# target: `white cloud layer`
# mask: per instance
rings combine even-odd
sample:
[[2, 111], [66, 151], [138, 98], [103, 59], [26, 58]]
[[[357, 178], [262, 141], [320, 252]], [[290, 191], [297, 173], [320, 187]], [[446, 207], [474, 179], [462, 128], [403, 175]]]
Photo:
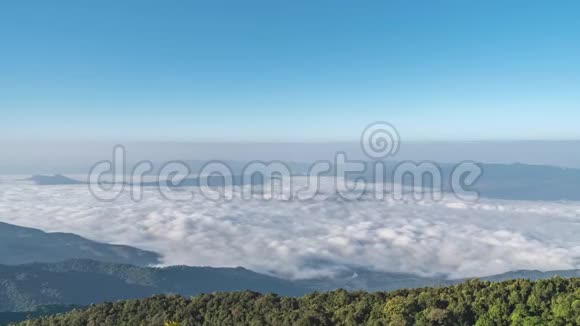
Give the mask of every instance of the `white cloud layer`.
[[312, 262], [327, 262], [338, 265], [357, 265], [370, 267], [376, 270], [414, 273], [423, 275], [446, 274], [453, 278], [490, 275], [517, 269], [532, 269], [547, 270], [580, 268], [580, 202], [532, 202], [491, 200], [483, 199], [476, 203], [465, 203], [449, 195], [440, 202], [396, 201], [389, 198], [383, 201], [365, 200], [346, 201], [332, 196], [324, 200], [296, 201], [235, 200], [228, 202], [211, 202], [199, 196], [188, 202], [171, 202], [162, 198], [154, 188], [146, 189], [143, 202], [135, 203], [126, 194], [113, 203], [100, 202], [91, 196], [86, 186], [38, 186], [4, 180], [0, 185], [0, 221], [50, 231], [71, 232], [96, 241], [131, 245], [163, 254], [165, 264], [225, 266], [243, 266], [257, 271], [274, 273], [301, 278], [328, 273], [328, 269]]

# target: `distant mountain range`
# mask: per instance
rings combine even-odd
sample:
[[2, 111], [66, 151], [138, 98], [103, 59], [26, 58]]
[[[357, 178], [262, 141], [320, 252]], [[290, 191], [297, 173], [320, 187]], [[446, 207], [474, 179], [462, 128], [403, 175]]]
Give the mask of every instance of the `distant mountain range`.
[[[206, 182], [211, 187], [222, 187], [225, 185], [232, 185], [237, 186], [246, 184], [251, 184], [258, 185], [263, 183], [263, 180], [253, 179], [249, 181], [243, 180], [242, 176], [232, 176], [231, 180], [229, 180], [219, 176], [208, 176], [206, 177], [197, 177], [184, 179], [177, 183], [167, 182], [167, 187], [199, 187], [202, 181]], [[60, 174], [54, 175], [35, 175], [29, 178], [25, 179], [25, 181], [32, 181], [34, 184], [44, 186], [69, 185], [77, 185], [88, 184], [88, 182], [70, 178]], [[145, 187], [155, 187], [166, 184], [158, 181], [151, 181], [149, 182], [142, 182], [141, 185]], [[108, 181], [103, 181], [102, 184], [112, 184]], [[125, 182], [126, 185], [131, 183]]]
[[[480, 196], [486, 198], [509, 200], [554, 201], [564, 200], [575, 201], [580, 201], [580, 169], [562, 168], [550, 166], [518, 164], [478, 164], [482, 170], [482, 174], [470, 189], [479, 192]], [[443, 183], [443, 191], [452, 192], [451, 181], [451, 176], [457, 165], [445, 163], [437, 164], [441, 172]], [[387, 162], [385, 175], [383, 181], [387, 183], [393, 183], [393, 172], [399, 164], [395, 162]], [[373, 168], [367, 168], [368, 173], [358, 174], [351, 174], [350, 179], [362, 178], [368, 182], [375, 182]], [[412, 181], [409, 177], [403, 180], [403, 185], [412, 185]], [[426, 177], [424, 185], [431, 188], [431, 180]], [[372, 163], [367, 161], [367, 165]]]
[[127, 246], [106, 244], [92, 241], [71, 233], [47, 233], [40, 230], [18, 226], [0, 222], [0, 264], [9, 265], [16, 265], [37, 262], [57, 262], [70, 259], [88, 259], [100, 261], [131, 264], [141, 266], [159, 264], [160, 256], [156, 253]]
[[[484, 172], [471, 189], [479, 192], [481, 197], [488, 198], [511, 200], [539, 200], [548, 201], [563, 200], [580, 201], [580, 169], [562, 168], [549, 166], [518, 164], [479, 164]], [[47, 176], [43, 175], [35, 175], [28, 179], [36, 184], [45, 186], [64, 185], [86, 184], [86, 181], [75, 180], [62, 175]], [[438, 164], [444, 181], [443, 190], [448, 192], [452, 190], [450, 185], [451, 175], [456, 165], [452, 164]], [[367, 162], [367, 173], [352, 173], [348, 177], [353, 179], [362, 178], [369, 182], [375, 182], [373, 170], [370, 166], [371, 162]], [[306, 163], [293, 163], [288, 166], [294, 175], [305, 175], [308, 171]], [[398, 166], [396, 162], [386, 162], [386, 172], [382, 182], [390, 183], [394, 181], [392, 177], [394, 169]], [[168, 183], [170, 187], [199, 186], [202, 178], [188, 178], [177, 184]], [[209, 176], [205, 180], [211, 186], [219, 187], [224, 185], [224, 178], [217, 176]], [[233, 177], [233, 185], [244, 185], [244, 179], [238, 175]], [[141, 183], [144, 186], [159, 186], [159, 181]], [[403, 184], [411, 186], [411, 179], [403, 179]], [[262, 184], [264, 180], [252, 180], [251, 184]], [[333, 169], [325, 175], [329, 176], [336, 174]], [[426, 180], [425, 186], [430, 186], [430, 180]]]
[[31, 181], [37, 185], [69, 185], [86, 184], [86, 182], [81, 181], [67, 177], [63, 175], [58, 174], [56, 175], [35, 175], [27, 179], [24, 179], [24, 181]]
[[[482, 164], [483, 174], [473, 188], [479, 192], [482, 197], [509, 200], [533, 200], [550, 201], [565, 200], [576, 201], [580, 200], [580, 169], [561, 168], [557, 167], [520, 164], [505, 165], [499, 164]], [[450, 173], [454, 167], [453, 165], [443, 165], [444, 175]], [[451, 180], [448, 176], [445, 180]]]

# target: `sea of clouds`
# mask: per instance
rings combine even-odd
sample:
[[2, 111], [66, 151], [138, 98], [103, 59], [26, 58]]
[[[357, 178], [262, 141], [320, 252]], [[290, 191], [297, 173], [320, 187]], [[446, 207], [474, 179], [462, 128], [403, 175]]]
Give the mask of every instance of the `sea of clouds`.
[[[6, 178], [0, 181], [0, 221], [55, 232], [71, 232], [96, 241], [129, 245], [163, 254], [163, 263], [167, 265], [243, 266], [253, 270], [294, 278], [306, 278], [331, 274], [336, 266], [360, 266], [378, 271], [413, 273], [423, 275], [445, 274], [452, 278], [492, 275], [512, 270], [525, 269], [551, 270], [580, 268], [580, 202], [542, 202], [508, 201], [481, 199], [476, 202], [464, 202], [449, 194], [441, 201], [395, 200], [389, 197], [379, 201], [366, 197], [356, 200], [345, 200], [329, 191], [324, 198], [305, 200], [267, 200], [255, 198], [248, 201], [237, 197], [231, 201], [212, 201], [199, 196], [187, 201], [167, 201], [154, 187], [146, 188], [142, 202], [133, 202], [127, 193], [113, 202], [102, 202], [91, 196], [87, 186], [39, 186]], [[322, 184], [332, 184], [333, 180], [327, 177]]]

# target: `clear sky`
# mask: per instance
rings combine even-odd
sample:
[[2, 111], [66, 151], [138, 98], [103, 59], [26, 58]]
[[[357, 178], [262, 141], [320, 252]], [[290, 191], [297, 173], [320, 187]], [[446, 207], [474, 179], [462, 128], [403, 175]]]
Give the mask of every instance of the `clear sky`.
[[405, 140], [453, 140], [580, 139], [580, 1], [483, 1], [463, 0], [413, 1], [270, 0], [218, 1], [111, 1], [43, 1], [13, 0], [0, 3], [0, 136], [4, 139], [144, 140], [227, 141], [327, 141], [356, 139], [365, 124], [383, 119], [396, 125]]

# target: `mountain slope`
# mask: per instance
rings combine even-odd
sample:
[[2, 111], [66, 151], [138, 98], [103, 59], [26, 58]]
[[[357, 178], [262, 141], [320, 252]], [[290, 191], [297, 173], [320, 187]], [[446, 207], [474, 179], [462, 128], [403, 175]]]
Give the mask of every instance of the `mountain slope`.
[[100, 261], [122, 263], [144, 266], [159, 263], [160, 256], [154, 252], [146, 251], [127, 246], [106, 244], [89, 240], [73, 234], [65, 233], [46, 233], [40, 230], [18, 226], [0, 222], [0, 264], [15, 265], [36, 262], [57, 262], [70, 259], [88, 259]]
[[187, 295], [194, 295], [205, 292], [224, 291], [239, 291], [249, 289], [261, 292], [273, 292], [291, 295], [300, 295], [310, 291], [291, 282], [263, 275], [241, 268], [219, 268], [178, 266], [165, 268], [146, 268], [129, 265], [114, 264], [87, 260], [73, 260], [54, 264], [43, 264], [39, 263], [15, 266], [0, 266], [0, 311], [31, 311], [40, 306], [62, 304], [86, 305], [100, 302], [134, 298], [141, 298], [157, 294], [173, 293]]
[[511, 279], [522, 278], [533, 280], [547, 279], [556, 276], [568, 278], [576, 278], [580, 277], [580, 269], [573, 269], [575, 270], [570, 270], [548, 271], [544, 272], [535, 270], [527, 270], [511, 271], [506, 273], [485, 277], [481, 278], [482, 280], [493, 281], [502, 281]]
[[[261, 274], [242, 268], [222, 268], [177, 266], [162, 268], [149, 268], [85, 260], [71, 260], [66, 262], [46, 264], [39, 263], [15, 266], [0, 266], [0, 311], [31, 311], [40, 306], [69, 304], [81, 305], [126, 299], [142, 298], [159, 294], [179, 294], [189, 296], [204, 293], [241, 291], [246, 290], [263, 293], [274, 293], [287, 296], [297, 296], [316, 291], [326, 291], [338, 289], [382, 291], [440, 285], [448, 285], [458, 283], [463, 281], [420, 277], [412, 275], [396, 273], [384, 273], [358, 270], [356, 276], [339, 275], [334, 278], [327, 278], [303, 280], [287, 280]], [[518, 271], [513, 277], [538, 279], [551, 277], [555, 275], [579, 275], [580, 271], [541, 272], [533, 271]], [[496, 280], [510, 278], [510, 273], [488, 278]]]

